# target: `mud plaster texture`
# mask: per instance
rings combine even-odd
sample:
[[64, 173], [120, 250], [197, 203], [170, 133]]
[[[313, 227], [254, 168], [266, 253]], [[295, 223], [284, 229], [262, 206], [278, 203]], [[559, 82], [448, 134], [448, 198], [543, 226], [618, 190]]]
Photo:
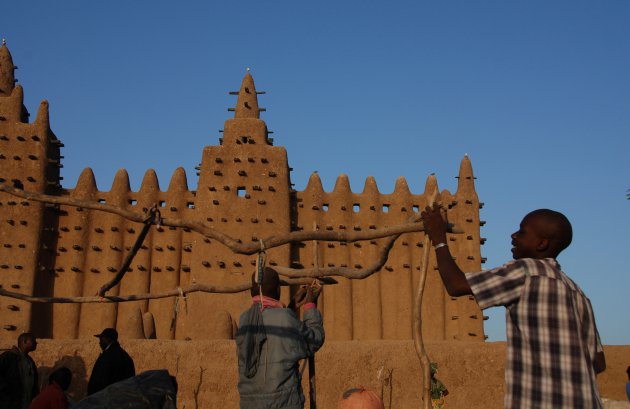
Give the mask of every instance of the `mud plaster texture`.
[[[386, 409], [395, 408], [420, 408], [420, 375], [419, 362], [411, 341], [328, 341], [316, 356], [317, 403], [320, 409], [336, 408], [338, 399], [346, 389], [360, 385], [383, 394]], [[209, 408], [237, 409], [239, 403], [237, 388], [236, 351], [234, 342], [229, 340], [189, 341], [123, 340], [121, 344], [135, 360], [137, 371], [164, 368], [177, 377], [179, 385], [178, 409]], [[502, 408], [504, 382], [503, 377], [506, 346], [504, 342], [484, 343], [465, 343], [453, 341], [426, 344], [431, 360], [440, 363], [438, 376], [446, 385], [451, 393], [446, 399], [447, 408], [488, 409]], [[38, 365], [41, 379], [45, 381], [52, 368], [65, 365], [72, 369], [74, 376], [70, 391], [77, 399], [84, 396], [91, 369], [100, 351], [96, 340], [52, 340], [42, 339], [32, 356]], [[626, 369], [630, 362], [630, 346], [605, 346], [608, 369], [597, 378], [602, 397], [614, 400], [625, 400]], [[303, 389], [308, 393], [308, 370], [304, 370]], [[10, 342], [0, 341], [0, 348], [5, 349], [11, 346]]]
[[[37, 193], [109, 204], [138, 214], [159, 202], [161, 217], [191, 220], [229, 235], [245, 244], [297, 231], [362, 232], [404, 224], [428, 204], [429, 193], [438, 190], [436, 177], [428, 177], [424, 192], [412, 192], [405, 178], [397, 178], [393, 193], [380, 193], [376, 180], [369, 176], [362, 187], [351, 188], [349, 175], [339, 175], [332, 191], [325, 192], [318, 173], [314, 171], [303, 191], [293, 189], [287, 149], [274, 145], [260, 111], [254, 80], [249, 72], [243, 78], [232, 117], [227, 119], [217, 144], [203, 147], [197, 180], [178, 167], [167, 186], [151, 168], [145, 172], [139, 191], [132, 191], [126, 169], [119, 169], [109, 190], [99, 190], [91, 167], [83, 170], [75, 187], [63, 186], [61, 177], [63, 137], [58, 138], [51, 128], [48, 103], [43, 100], [31, 124], [24, 103], [24, 89], [15, 83], [15, 65], [6, 44], [0, 47], [0, 181]], [[16, 293], [46, 297], [69, 297], [92, 296], [115, 276], [143, 227], [113, 214], [64, 205], [48, 206], [0, 192], [0, 287]], [[173, 323], [174, 311], [181, 305], [175, 297], [119, 303], [62, 304], [36, 303], [0, 296], [0, 339], [13, 341], [19, 333], [29, 331], [45, 339], [87, 339], [107, 327], [115, 327], [123, 339], [149, 337], [142, 320], [152, 321], [155, 337], [162, 340], [203, 340], [232, 338], [233, 324], [251, 298], [247, 292], [235, 294], [190, 293], [185, 297], [186, 314], [179, 314]], [[424, 237], [421, 232], [403, 234], [392, 246], [385, 264], [377, 273], [360, 281], [338, 277], [338, 284], [327, 287], [319, 300], [329, 341], [370, 340], [411, 340], [415, 292], [420, 276]], [[157, 294], [194, 284], [221, 285], [247, 284], [256, 263], [256, 255], [234, 254], [218, 241], [184, 229], [152, 227], [122, 281], [107, 293], [111, 295]], [[471, 297], [449, 297], [441, 283], [432, 251], [422, 305], [424, 338], [428, 341], [484, 341], [483, 313]], [[449, 235], [449, 248], [463, 271], [479, 271], [483, 262], [480, 211], [482, 206], [475, 189], [472, 161], [466, 156], [461, 160], [456, 191], [440, 190], [439, 201], [447, 205], [449, 220], [465, 233]], [[313, 267], [364, 270], [376, 263], [386, 239], [377, 239], [351, 243], [309, 241], [267, 249], [267, 265], [305, 269]], [[283, 292], [285, 304], [296, 287]], [[191, 146], [191, 154], [198, 155], [201, 147]], [[188, 189], [188, 179], [198, 188]]]

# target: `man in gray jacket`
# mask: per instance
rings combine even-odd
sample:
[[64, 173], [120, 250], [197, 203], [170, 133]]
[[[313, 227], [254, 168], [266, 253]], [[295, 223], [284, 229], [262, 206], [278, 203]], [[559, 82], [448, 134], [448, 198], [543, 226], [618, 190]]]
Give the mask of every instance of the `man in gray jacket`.
[[308, 286], [297, 293], [294, 300], [296, 304], [303, 298], [303, 318], [302, 322], [290, 308], [285, 308], [280, 301], [280, 281], [277, 272], [266, 266], [260, 285], [256, 281], [256, 276], [252, 275], [252, 306], [241, 315], [236, 338], [238, 356], [240, 409], [303, 409], [305, 397], [302, 390], [298, 364], [300, 360], [314, 355], [324, 342], [324, 332], [321, 315], [315, 306], [316, 297]]

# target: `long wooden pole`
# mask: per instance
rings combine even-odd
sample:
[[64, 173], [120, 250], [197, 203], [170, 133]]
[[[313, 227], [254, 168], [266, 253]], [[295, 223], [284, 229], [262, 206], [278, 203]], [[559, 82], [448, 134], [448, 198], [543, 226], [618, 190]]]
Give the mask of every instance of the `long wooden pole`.
[[[309, 397], [310, 409], [316, 409], [316, 381], [315, 362], [315, 358], [314, 354], [308, 357], [309, 381]], [[313, 244], [313, 263], [315, 268], [319, 268], [319, 260], [318, 241], [314, 239]], [[313, 230], [316, 231], [317, 229], [317, 224], [314, 220], [313, 225]]]
[[[429, 258], [431, 247], [429, 236], [425, 233], [422, 258], [422, 267], [414, 300], [414, 319], [413, 334], [414, 344], [420, 363], [422, 374], [422, 396], [424, 409], [431, 409], [430, 384], [430, 360], [425, 348], [422, 332], [422, 303], [428, 270]], [[434, 184], [434, 189], [429, 193], [428, 206], [432, 207], [437, 195], [437, 189]]]

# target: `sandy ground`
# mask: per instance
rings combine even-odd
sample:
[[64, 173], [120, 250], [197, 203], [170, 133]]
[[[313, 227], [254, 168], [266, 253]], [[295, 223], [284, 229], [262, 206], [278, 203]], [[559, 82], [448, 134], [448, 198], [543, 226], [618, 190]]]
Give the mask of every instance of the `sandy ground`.
[[[420, 408], [420, 375], [419, 362], [411, 341], [349, 341], [345, 342], [327, 342], [316, 356], [316, 371], [317, 405], [320, 409], [334, 409], [343, 390], [360, 385], [382, 394], [387, 409]], [[238, 409], [236, 354], [234, 342], [229, 340], [195, 341], [121, 340], [121, 344], [134, 358], [138, 372], [150, 369], [165, 368], [178, 379], [180, 390], [178, 401], [178, 409], [213, 408]], [[505, 343], [439, 342], [426, 345], [432, 361], [440, 363], [438, 376], [446, 385], [451, 393], [446, 399], [447, 408], [498, 409], [502, 408]], [[41, 379], [45, 380], [53, 367], [64, 365], [70, 367], [75, 375], [70, 391], [77, 399], [84, 396], [89, 375], [94, 362], [100, 351], [96, 340], [40, 340], [38, 348], [32, 355], [39, 367]], [[625, 400], [626, 369], [630, 362], [630, 346], [606, 346], [608, 369], [597, 379], [603, 397], [615, 400]], [[304, 373], [304, 389], [307, 394], [308, 368]], [[0, 348], [8, 348], [11, 344], [1, 340]]]

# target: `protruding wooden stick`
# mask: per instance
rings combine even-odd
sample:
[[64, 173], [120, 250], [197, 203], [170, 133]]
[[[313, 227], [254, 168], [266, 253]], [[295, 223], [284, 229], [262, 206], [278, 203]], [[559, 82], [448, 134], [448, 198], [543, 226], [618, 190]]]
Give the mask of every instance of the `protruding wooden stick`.
[[[424, 344], [422, 332], [422, 303], [428, 270], [429, 258], [431, 247], [429, 236], [425, 233], [422, 258], [422, 267], [418, 283], [417, 291], [414, 300], [414, 319], [413, 336], [415, 348], [420, 361], [420, 365], [422, 373], [422, 389], [423, 409], [431, 409], [430, 382], [430, 360], [426, 351]], [[437, 197], [437, 185], [433, 183], [431, 185], [432, 189], [429, 193], [428, 206], [432, 206]], [[429, 182], [434, 182], [432, 175]]]

